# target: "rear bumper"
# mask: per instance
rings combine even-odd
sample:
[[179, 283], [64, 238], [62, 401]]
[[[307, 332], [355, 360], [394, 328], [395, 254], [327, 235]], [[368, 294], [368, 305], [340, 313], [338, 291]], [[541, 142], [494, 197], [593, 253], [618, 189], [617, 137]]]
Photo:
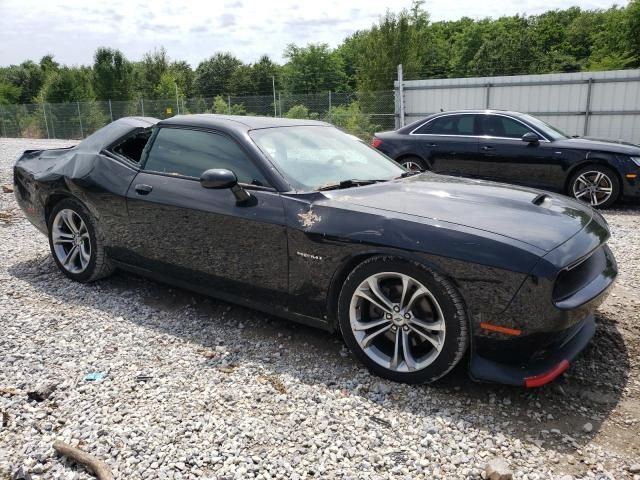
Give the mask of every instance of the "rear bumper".
[[595, 323], [593, 315], [589, 313], [588, 317], [570, 329], [565, 335], [560, 345], [542, 358], [536, 357], [521, 365], [515, 365], [498, 362], [481, 356], [477, 352], [472, 353], [470, 363], [470, 374], [473, 380], [499, 383], [530, 388], [544, 385], [554, 380], [565, 371], [573, 360], [589, 343], [595, 332]]

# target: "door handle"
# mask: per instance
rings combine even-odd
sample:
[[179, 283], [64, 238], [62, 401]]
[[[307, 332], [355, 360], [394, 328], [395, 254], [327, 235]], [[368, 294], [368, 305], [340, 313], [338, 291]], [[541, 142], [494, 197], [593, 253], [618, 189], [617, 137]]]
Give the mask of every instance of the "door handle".
[[136, 192], [140, 195], [146, 195], [150, 193], [152, 191], [153, 187], [149, 185], [143, 184], [136, 184], [134, 188]]
[[493, 146], [484, 146], [480, 148], [482, 149], [480, 150], [487, 151], [491, 151], [495, 149]]
[[428, 146], [431, 147], [435, 147], [438, 145], [435, 143], [428, 143]]

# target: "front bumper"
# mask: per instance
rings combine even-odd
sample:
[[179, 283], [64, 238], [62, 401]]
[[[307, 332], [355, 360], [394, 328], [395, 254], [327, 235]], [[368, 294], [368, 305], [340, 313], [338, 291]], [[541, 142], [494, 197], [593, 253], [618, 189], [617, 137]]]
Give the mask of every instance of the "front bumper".
[[498, 383], [517, 386], [536, 387], [541, 386], [554, 380], [568, 368], [571, 362], [589, 343], [595, 332], [595, 321], [592, 313], [587, 318], [570, 329], [557, 349], [551, 351], [543, 358], [535, 357], [525, 364], [515, 365], [503, 363], [483, 357], [475, 352], [471, 355], [470, 366], [470, 375], [474, 380]]

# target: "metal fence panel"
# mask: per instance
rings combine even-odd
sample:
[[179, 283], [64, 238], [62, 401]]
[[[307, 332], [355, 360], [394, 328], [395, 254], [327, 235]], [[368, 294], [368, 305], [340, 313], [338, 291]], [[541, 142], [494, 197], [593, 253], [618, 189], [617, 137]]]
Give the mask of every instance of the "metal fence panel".
[[0, 105], [0, 137], [16, 137], [81, 139], [113, 121], [126, 116], [144, 116], [164, 119], [178, 114], [207, 113], [270, 116], [316, 119], [332, 123], [346, 131], [369, 141], [375, 131], [394, 129], [396, 94], [392, 91], [347, 93], [328, 92], [312, 94], [276, 94], [275, 99], [273, 95], [255, 96], [229, 96], [159, 99], [139, 99], [127, 101], [101, 101], [54, 104]]
[[[408, 121], [414, 121], [429, 114], [443, 110], [474, 109], [488, 108], [519, 111], [533, 114], [572, 135], [620, 139], [640, 144], [640, 69], [602, 72], [578, 72], [574, 73], [449, 79], [403, 81], [405, 114]], [[396, 114], [401, 110], [396, 103]]]

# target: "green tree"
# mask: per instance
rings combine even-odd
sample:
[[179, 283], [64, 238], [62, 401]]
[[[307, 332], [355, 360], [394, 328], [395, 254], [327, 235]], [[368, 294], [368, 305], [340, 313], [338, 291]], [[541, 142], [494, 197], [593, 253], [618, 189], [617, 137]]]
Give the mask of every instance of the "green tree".
[[93, 87], [96, 97], [100, 100], [105, 100], [109, 99], [118, 100], [127, 100], [133, 97], [133, 69], [130, 63], [121, 51], [103, 47], [99, 47], [94, 54], [93, 75]]
[[198, 95], [205, 97], [225, 93], [230, 93], [231, 79], [236, 69], [242, 65], [242, 62], [229, 53], [218, 53], [208, 59], [200, 63], [196, 69], [194, 83], [194, 92]]
[[314, 93], [332, 91], [344, 91], [347, 87], [347, 79], [342, 61], [342, 56], [331, 50], [327, 44], [310, 44], [305, 47], [299, 47], [291, 43], [285, 50], [284, 56], [288, 61], [283, 68], [284, 82], [285, 89], [291, 93]]
[[21, 89], [15, 85], [8, 83], [0, 82], [0, 104], [10, 104], [17, 103], [21, 93]]
[[134, 67], [134, 74], [136, 86], [136, 90], [145, 98], [156, 98], [156, 90], [161, 78], [169, 69], [169, 60], [165, 47], [160, 48], [145, 54], [141, 62], [138, 62]]

